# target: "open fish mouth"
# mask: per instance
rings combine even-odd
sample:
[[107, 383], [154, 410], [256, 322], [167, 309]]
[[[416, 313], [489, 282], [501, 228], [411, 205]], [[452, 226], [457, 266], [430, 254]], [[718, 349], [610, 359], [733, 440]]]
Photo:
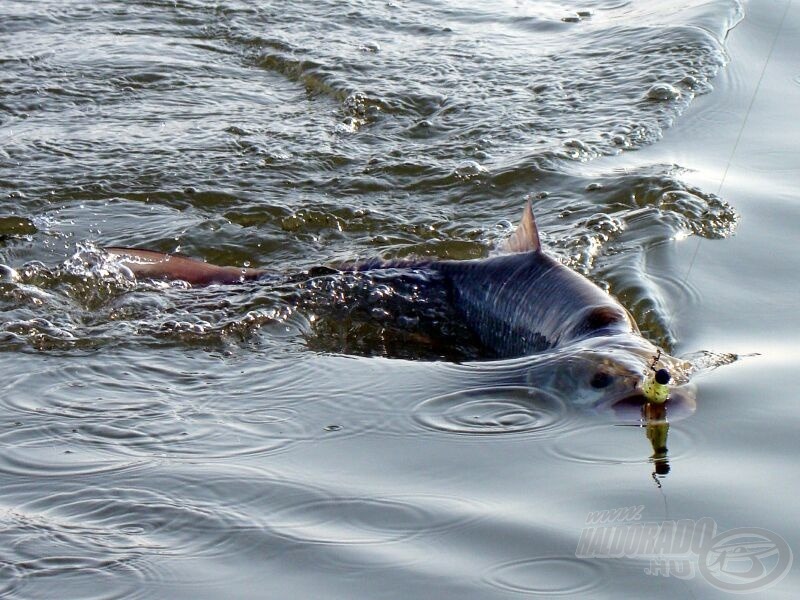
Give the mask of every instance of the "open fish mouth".
[[696, 411], [696, 397], [695, 388], [691, 383], [671, 388], [668, 399], [662, 404], [651, 402], [639, 388], [626, 395], [611, 399], [605, 404], [620, 422], [634, 424], [668, 422], [675, 422], [688, 417]]

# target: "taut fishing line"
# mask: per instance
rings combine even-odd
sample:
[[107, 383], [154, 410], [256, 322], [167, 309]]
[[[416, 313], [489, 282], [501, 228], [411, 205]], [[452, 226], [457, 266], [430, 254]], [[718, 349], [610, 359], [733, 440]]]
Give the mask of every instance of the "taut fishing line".
[[[761, 71], [758, 81], [751, 98], [744, 118], [742, 122], [722, 176], [716, 195], [720, 196], [723, 187], [733, 160], [743, 135], [748, 120], [764, 78], [767, 67], [770, 61], [790, 8], [792, 0], [788, 0], [776, 32], [772, 40], [771, 45]], [[696, 244], [685, 275], [682, 281], [683, 286], [687, 283], [692, 269], [697, 257], [702, 239], [698, 234]], [[673, 308], [672, 313], [667, 325], [667, 331], [669, 331], [677, 309]]]
[[[745, 129], [759, 90], [763, 82], [767, 67], [771, 61], [772, 56], [793, 0], [787, 0], [784, 11], [773, 38], [768, 52], [760, 73], [759, 79], [750, 99], [747, 109], [725, 167], [716, 195], [720, 196], [722, 190]], [[693, 253], [685, 275], [682, 281], [682, 286], [687, 283], [698, 254], [702, 239], [698, 234]], [[668, 509], [667, 500], [655, 470], [652, 475], [663, 497], [665, 505], [665, 512], [668, 516]], [[677, 309], [673, 308], [670, 318], [667, 324], [667, 331], [669, 331]], [[650, 367], [653, 371], [660, 355], [653, 358], [655, 363]]]

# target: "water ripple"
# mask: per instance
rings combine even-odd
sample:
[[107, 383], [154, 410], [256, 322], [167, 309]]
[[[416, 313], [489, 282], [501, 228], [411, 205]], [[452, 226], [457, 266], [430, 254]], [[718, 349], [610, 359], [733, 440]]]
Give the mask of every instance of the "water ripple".
[[[608, 424], [591, 425], [566, 433], [545, 450], [558, 458], [573, 462], [610, 465], [619, 464], [643, 464], [653, 462], [652, 456], [653, 450], [644, 427], [632, 426], [624, 426]], [[670, 462], [694, 454], [697, 443], [695, 433], [691, 435], [682, 429], [670, 428], [668, 435], [669, 457]]]
[[[27, 482], [5, 486], [6, 498], [15, 498], [13, 511], [0, 512], [0, 522], [12, 520], [0, 529], [0, 538], [10, 536], [33, 541], [6, 546], [16, 549], [5, 557], [7, 569], [32, 570], [41, 575], [55, 575], [68, 568], [115, 569], [121, 565], [130, 570], [125, 577], [127, 581], [196, 584], [217, 581], [215, 572], [199, 573], [194, 568], [187, 572], [180, 567], [185, 556], [193, 560], [238, 561], [256, 553], [261, 561], [284, 552], [292, 545], [272, 533], [267, 525], [272, 522], [271, 507], [274, 503], [290, 506], [311, 494], [322, 498], [325, 493], [304, 483], [285, 481], [258, 470], [227, 465], [223, 473], [207, 467], [187, 464], [177, 470], [173, 465], [117, 477], [113, 475], [93, 480], [91, 485], [63, 483], [58, 491], [43, 494]], [[52, 557], [74, 557], [66, 566]], [[39, 544], [29, 552], [25, 549], [35, 543]]]
[[534, 594], [538, 596], [572, 596], [579, 594], [595, 593], [604, 586], [606, 579], [604, 569], [596, 562], [589, 562], [572, 557], [542, 557], [515, 561], [498, 565], [489, 570], [484, 577], [484, 582], [492, 586], [503, 590], [525, 594]]
[[3, 576], [0, 593], [24, 597], [46, 597], [52, 594], [52, 578], [57, 578], [61, 597], [70, 597], [78, 589], [82, 598], [109, 598], [107, 586], [113, 585], [114, 597], [126, 596], [133, 591], [137, 581], [131, 575], [136, 573], [136, 564], [142, 555], [134, 539], [124, 533], [89, 524], [66, 521], [46, 515], [14, 508], [0, 511], [0, 543], [5, 549], [0, 571]]
[[274, 522], [273, 529], [277, 534], [307, 543], [343, 545], [373, 545], [394, 543], [421, 535], [428, 535], [450, 531], [479, 517], [480, 513], [472, 504], [456, 498], [425, 495], [421, 496], [393, 496], [381, 498], [330, 496], [299, 503], [279, 510], [273, 515]]
[[539, 437], [550, 435], [555, 431], [563, 430], [571, 419], [571, 412], [560, 398], [537, 388], [523, 387], [488, 387], [465, 390], [424, 400], [413, 409], [414, 420], [425, 428], [447, 433], [473, 435], [527, 434]]
[[[35, 475], [39, 477], [61, 477], [136, 470], [144, 465], [146, 461], [120, 457], [113, 454], [102, 452], [75, 452], [60, 440], [47, 437], [30, 437], [30, 430], [21, 429], [11, 435], [3, 434], [0, 438], [0, 446], [3, 450], [0, 460], [0, 472], [16, 475]], [[24, 439], [20, 441], [16, 439], [21, 435]]]

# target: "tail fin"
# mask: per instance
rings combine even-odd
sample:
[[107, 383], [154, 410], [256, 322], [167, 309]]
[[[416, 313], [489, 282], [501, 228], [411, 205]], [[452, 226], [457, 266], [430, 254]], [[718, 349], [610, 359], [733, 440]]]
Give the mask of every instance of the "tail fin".
[[513, 235], [505, 242], [505, 248], [508, 252], [517, 253], [536, 251], [540, 251], [541, 247], [538, 230], [532, 211], [531, 202], [528, 200], [524, 209], [521, 221]]
[[212, 265], [199, 260], [184, 256], [130, 248], [113, 247], [105, 249], [109, 254], [119, 257], [122, 263], [132, 271], [139, 278], [163, 280], [183, 280], [193, 285], [228, 284], [233, 284], [256, 279], [262, 275], [263, 271], [256, 269]]

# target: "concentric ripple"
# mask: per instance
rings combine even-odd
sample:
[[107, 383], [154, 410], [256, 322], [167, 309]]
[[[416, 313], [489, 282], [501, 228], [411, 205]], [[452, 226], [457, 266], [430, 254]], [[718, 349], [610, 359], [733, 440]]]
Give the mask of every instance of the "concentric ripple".
[[201, 456], [207, 459], [215, 459], [247, 455], [265, 455], [283, 451], [298, 441], [310, 439], [312, 431], [287, 407], [263, 408], [248, 410], [242, 418], [235, 414], [226, 414], [220, 410], [187, 410], [182, 413], [165, 411], [159, 418], [144, 419], [131, 416], [113, 419], [100, 419], [90, 422], [76, 419], [72, 422], [49, 426], [22, 423], [0, 434], [0, 448], [4, 449], [0, 471], [48, 474], [75, 474], [126, 468], [135, 459], [159, 458], [188, 459]]
[[570, 596], [597, 591], [605, 582], [604, 572], [597, 562], [592, 563], [572, 557], [542, 557], [505, 563], [489, 569], [483, 580], [494, 587], [509, 591], [540, 596]]
[[113, 585], [119, 597], [133, 591], [134, 581], [130, 574], [136, 573], [136, 565], [141, 556], [140, 549], [132, 536], [100, 526], [67, 522], [47, 515], [14, 510], [0, 510], [0, 544], [5, 549], [0, 568], [0, 593], [4, 597], [53, 597], [52, 582], [58, 580], [59, 597], [108, 598], [108, 586]]
[[[261, 470], [228, 465], [216, 470], [207, 466], [188, 463], [172, 464], [118, 477], [113, 474], [63, 485], [60, 491], [44, 494], [27, 480], [6, 486], [5, 491], [14, 506], [13, 512], [0, 506], [0, 544], [10, 549], [0, 562], [0, 574], [46, 576], [84, 568], [106, 570], [110, 577], [121, 568], [127, 569], [125, 579], [130, 582], [195, 585], [219, 582], [219, 572], [211, 570], [184, 569], [185, 557], [192, 557], [192, 561], [237, 562], [257, 554], [260, 561], [285, 552], [295, 544], [270, 532], [271, 509], [273, 505], [291, 506], [310, 497], [326, 498], [326, 491], [298, 482], [285, 481]], [[39, 592], [25, 597], [51, 597]], [[66, 597], [87, 597], [77, 593]]]
[[473, 435], [491, 435], [512, 434], [545, 435], [564, 428], [570, 419], [571, 411], [559, 397], [536, 388], [526, 387], [488, 387], [465, 390], [428, 399], [418, 404], [413, 411], [414, 420], [425, 428], [446, 433]]
[[[569, 432], [562, 436], [546, 449], [550, 453], [560, 458], [573, 462], [599, 464], [634, 464], [652, 462], [653, 449], [645, 427], [631, 426], [622, 426], [611, 423], [597, 425], [591, 425]], [[670, 427], [667, 439], [669, 461], [682, 458], [694, 452], [696, 440], [681, 429]]]
[[320, 498], [286, 507], [273, 514], [274, 523], [273, 530], [279, 535], [308, 543], [346, 545], [373, 545], [397, 542], [419, 535], [450, 530], [473, 520], [481, 513], [469, 505], [465, 506], [457, 499], [428, 496], [397, 496], [382, 498], [352, 497], [334, 497]]
[[263, 415], [263, 422], [243, 422], [236, 418], [228, 419], [217, 413], [194, 414], [188, 422], [180, 418], [167, 419], [163, 422], [148, 422], [141, 427], [131, 423], [114, 425], [90, 424], [79, 426], [77, 439], [84, 444], [113, 447], [119, 452], [135, 456], [146, 456], [161, 455], [171, 458], [190, 458], [200, 456], [210, 459], [247, 455], [264, 455], [282, 451], [295, 442], [308, 437], [304, 427], [296, 422], [287, 420], [284, 412], [277, 413], [274, 421], [270, 421], [268, 414]]
[[28, 475], [60, 477], [135, 470], [143, 465], [144, 461], [129, 457], [122, 457], [106, 450], [95, 448], [79, 450], [65, 440], [64, 435], [59, 433], [57, 428], [37, 425], [25, 425], [21, 423], [0, 434], [0, 473], [4, 473], [24, 476]]

